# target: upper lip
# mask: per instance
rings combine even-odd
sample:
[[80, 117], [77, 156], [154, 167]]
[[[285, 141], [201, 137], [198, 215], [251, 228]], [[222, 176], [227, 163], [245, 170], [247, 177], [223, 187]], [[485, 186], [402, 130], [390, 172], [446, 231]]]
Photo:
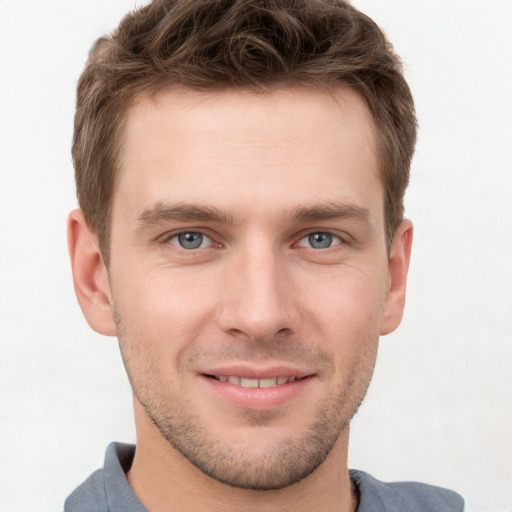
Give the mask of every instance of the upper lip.
[[245, 365], [227, 365], [225, 366], [217, 366], [199, 372], [204, 375], [219, 376], [237, 376], [252, 379], [259, 379], [257, 380], [279, 377], [295, 377], [299, 379], [313, 375], [314, 372], [287, 365], [278, 365], [266, 367], [257, 367]]

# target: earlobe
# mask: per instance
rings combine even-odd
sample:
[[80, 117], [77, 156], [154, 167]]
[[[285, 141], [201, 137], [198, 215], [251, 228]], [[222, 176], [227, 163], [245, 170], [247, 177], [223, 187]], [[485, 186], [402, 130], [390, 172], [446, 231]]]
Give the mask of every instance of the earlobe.
[[81, 210], [73, 210], [68, 217], [68, 244], [71, 262], [75, 292], [82, 310], [90, 326], [99, 333], [110, 336], [114, 336], [116, 332], [112, 306], [112, 301], [106, 268], [97, 242], [96, 235], [91, 232]]
[[399, 325], [402, 319], [405, 303], [407, 279], [412, 244], [413, 232], [413, 227], [411, 221], [404, 219], [399, 226], [397, 230], [394, 238], [388, 263], [389, 286], [385, 304], [383, 319], [381, 325], [380, 335], [385, 335], [394, 331]]

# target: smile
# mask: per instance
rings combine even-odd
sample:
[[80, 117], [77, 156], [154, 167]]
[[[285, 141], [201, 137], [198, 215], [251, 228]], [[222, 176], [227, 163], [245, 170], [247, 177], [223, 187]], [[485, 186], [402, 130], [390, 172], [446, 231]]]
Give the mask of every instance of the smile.
[[200, 382], [206, 384], [209, 396], [220, 404], [230, 404], [239, 410], [271, 410], [283, 406], [290, 401], [298, 399], [314, 387], [316, 380], [316, 373], [286, 366], [262, 369], [250, 368], [244, 365], [220, 368], [201, 373], [202, 378]]
[[270, 388], [293, 382], [301, 378], [294, 376], [287, 377], [285, 376], [281, 376], [259, 379], [240, 377], [241, 376], [212, 375], [210, 377], [221, 382], [228, 383], [247, 388]]

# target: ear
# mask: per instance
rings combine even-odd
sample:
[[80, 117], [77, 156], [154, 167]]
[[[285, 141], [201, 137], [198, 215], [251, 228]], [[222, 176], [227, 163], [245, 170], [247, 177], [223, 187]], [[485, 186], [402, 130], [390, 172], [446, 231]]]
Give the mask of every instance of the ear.
[[111, 337], [116, 334], [111, 295], [107, 271], [98, 244], [97, 237], [90, 229], [81, 210], [73, 210], [68, 217], [68, 245], [71, 262], [75, 292], [82, 310], [89, 325], [97, 332]]
[[413, 227], [411, 221], [404, 219], [399, 226], [396, 232], [392, 245], [390, 256], [388, 262], [388, 290], [385, 303], [383, 319], [381, 325], [380, 335], [385, 335], [394, 331], [399, 325], [402, 319], [405, 303], [407, 277], [410, 259], [413, 235]]

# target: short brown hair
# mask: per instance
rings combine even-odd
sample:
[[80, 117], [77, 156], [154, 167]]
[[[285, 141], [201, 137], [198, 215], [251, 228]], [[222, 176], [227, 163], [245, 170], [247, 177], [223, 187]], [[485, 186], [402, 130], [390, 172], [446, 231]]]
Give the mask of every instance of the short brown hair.
[[128, 108], [141, 96], [154, 94], [166, 87], [183, 86], [197, 90], [211, 90], [231, 88], [247, 88], [257, 91], [294, 86], [321, 86], [330, 90], [349, 85], [364, 98], [371, 112], [378, 131], [381, 174], [385, 192], [385, 226], [388, 249], [403, 215], [403, 199], [409, 179], [409, 170], [416, 140], [416, 120], [412, 96], [402, 73], [401, 63], [381, 30], [371, 19], [343, 0], [155, 0], [149, 4], [126, 15], [112, 36], [102, 38], [96, 43], [78, 83], [73, 155], [79, 204], [91, 229], [98, 234], [104, 258], [108, 265], [111, 212], [124, 122]]

